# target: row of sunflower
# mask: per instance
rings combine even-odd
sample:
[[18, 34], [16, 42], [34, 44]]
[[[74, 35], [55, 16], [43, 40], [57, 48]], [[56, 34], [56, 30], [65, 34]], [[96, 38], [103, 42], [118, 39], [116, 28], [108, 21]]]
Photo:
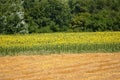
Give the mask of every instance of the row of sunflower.
[[18, 35], [0, 35], [0, 48], [5, 49], [3, 48], [18, 47], [33, 47], [38, 46], [42, 47], [43, 46], [48, 46], [46, 47], [57, 45], [57, 46], [61, 45], [65, 45], [69, 46], [70, 45], [74, 45], [74, 47], [77, 43], [77, 45], [80, 44], [78, 45], [83, 44], [112, 44], [114, 43], [119, 44], [120, 42], [120, 32], [82, 32], [80, 33], [48, 33], [34, 34]]

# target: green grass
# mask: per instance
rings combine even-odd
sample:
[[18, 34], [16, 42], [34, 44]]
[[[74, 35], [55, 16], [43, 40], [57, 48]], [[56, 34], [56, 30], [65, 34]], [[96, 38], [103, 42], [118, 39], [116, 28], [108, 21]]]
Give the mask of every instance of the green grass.
[[67, 45], [58, 45], [60, 46], [56, 45], [52, 46], [51, 45], [47, 46], [49, 45], [45, 46], [38, 46], [28, 47], [30, 46], [26, 47], [18, 47], [2, 48], [0, 46], [0, 56], [4, 56], [9, 55], [13, 56], [14, 55], [30, 55], [45, 54], [53, 54], [58, 53], [56, 54], [65, 53], [92, 53], [103, 52], [107, 53], [105, 52], [120, 52], [120, 44], [119, 44], [113, 43], [115, 44], [83, 44], [77, 45], [79, 44]]

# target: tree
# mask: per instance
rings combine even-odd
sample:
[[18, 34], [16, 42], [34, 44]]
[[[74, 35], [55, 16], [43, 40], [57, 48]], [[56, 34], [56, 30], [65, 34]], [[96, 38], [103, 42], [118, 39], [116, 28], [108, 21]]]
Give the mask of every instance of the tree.
[[119, 32], [120, 28], [119, 24], [120, 20], [119, 22], [120, 16], [119, 18], [120, 10], [120, 0], [68, 0], [70, 8], [71, 8], [72, 19], [71, 23], [73, 31], [75, 28], [75, 32], [76, 30], [79, 31], [107, 31], [111, 30], [109, 31], [114, 31], [118, 30]]
[[22, 3], [23, 5], [23, 1], [19, 0], [13, 0], [15, 1], [11, 0], [13, 1], [9, 0], [5, 0], [0, 2], [1, 6], [1, 11], [0, 15], [1, 13], [0, 18], [1, 16], [0, 20], [3, 21], [0, 23], [4, 23], [0, 25], [1, 29], [2, 27], [2, 32], [0, 33], [11, 33], [9, 34], [18, 33], [28, 33], [28, 29], [27, 25], [24, 20], [24, 15], [23, 8]]
[[[70, 15], [70, 9], [68, 3], [67, 5], [67, 1], [66, 4], [58, 0], [33, 0], [35, 1], [31, 0], [32, 1], [25, 0], [24, 5], [24, 6], [26, 13], [26, 22], [28, 22], [28, 24], [31, 24], [31, 22], [35, 24], [38, 27], [36, 27], [32, 25], [32, 26], [30, 25], [29, 27], [33, 28], [31, 29], [36, 29], [38, 33], [39, 32], [46, 32], [50, 31], [51, 32], [62, 31], [66, 31], [69, 26], [71, 16], [70, 18], [71, 13]], [[49, 30], [44, 30], [47, 29]], [[30, 5], [32, 6], [29, 6]]]
[[0, 33], [8, 33], [12, 34], [19, 33], [35, 33], [52, 32], [71, 31], [120, 31], [120, 0], [0, 0]]

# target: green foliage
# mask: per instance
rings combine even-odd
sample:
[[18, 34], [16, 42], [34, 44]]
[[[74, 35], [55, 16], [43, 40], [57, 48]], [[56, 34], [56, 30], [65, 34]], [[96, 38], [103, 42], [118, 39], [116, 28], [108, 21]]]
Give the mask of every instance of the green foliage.
[[[26, 13], [26, 17], [25, 17], [27, 22], [29, 23], [27, 24], [31, 24], [31, 19], [29, 18], [32, 18], [32, 23], [36, 24], [34, 25], [30, 25], [29, 27], [35, 30], [34, 28], [36, 28], [35, 26], [37, 25], [38, 30], [36, 31], [39, 32], [50, 32], [48, 31], [52, 32], [63, 31], [64, 29], [64, 27], [69, 27], [70, 21], [70, 9], [68, 4], [65, 4], [58, 0], [36, 0], [32, 1], [32, 0], [31, 1], [25, 0], [24, 2], [24, 6]], [[35, 32], [34, 30], [33, 32]], [[30, 5], [32, 6], [29, 6]]]
[[11, 55], [9, 56], [20, 55], [39, 55], [44, 54], [42, 55], [48, 54], [52, 54], [57, 53], [55, 54], [66, 53], [91, 53], [89, 52], [93, 53], [104, 52], [104, 53], [113, 52], [120, 52], [120, 44], [72, 44], [68, 45], [52, 45], [40, 46], [28, 47], [30, 46], [26, 47], [16, 47], [4, 48], [0, 47], [0, 56], [4, 56]]
[[15, 1], [7, 0], [3, 0], [5, 1], [0, 1], [0, 5], [1, 3], [0, 8], [1, 6], [0, 11], [1, 9], [0, 16], [0, 22], [1, 20], [0, 25], [1, 32], [0, 33], [7, 33], [11, 34], [20, 33], [28, 33], [28, 30], [27, 25], [24, 20], [24, 15], [22, 3], [24, 3], [20, 0], [13, 0]]
[[11, 34], [20, 33], [32, 33], [51, 32], [55, 32], [68, 31], [72, 32], [73, 31], [77, 32], [82, 31], [120, 31], [120, 0], [0, 0], [0, 33], [7, 33]]
[[120, 13], [120, 1], [118, 0], [68, 0], [71, 10], [72, 16], [73, 16], [72, 19], [71, 23], [74, 31], [77, 31], [75, 30], [80, 31], [120, 31], [120, 26], [119, 22], [120, 16], [119, 17]]
[[[36, 34], [16, 35], [0, 35], [1, 42], [0, 43], [0, 56], [13, 55], [28, 55], [32, 54], [33, 55], [38, 54], [36, 55], [40, 54], [63, 53], [82, 53], [99, 52], [120, 52], [120, 36], [119, 38], [120, 32], [82, 32], [80, 33], [52, 33]], [[40, 30], [45, 32], [50, 29], [45, 29], [50, 27], [45, 27], [44, 30]]]
[[78, 32], [81, 31], [87, 31], [88, 28], [89, 30], [88, 25], [89, 25], [91, 21], [89, 19], [91, 18], [91, 14], [90, 14], [86, 12], [87, 13], [82, 13], [76, 14], [72, 19], [72, 23], [71, 21], [73, 30], [77, 31], [76, 30], [77, 28]]

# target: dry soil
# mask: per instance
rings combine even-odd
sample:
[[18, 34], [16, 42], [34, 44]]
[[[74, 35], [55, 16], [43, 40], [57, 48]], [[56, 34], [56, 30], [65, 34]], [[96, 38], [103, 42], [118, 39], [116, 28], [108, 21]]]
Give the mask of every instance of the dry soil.
[[85, 53], [83, 54], [58, 54], [46, 55], [28, 56], [10, 56], [0, 57], [0, 80], [120, 80], [120, 53]]

